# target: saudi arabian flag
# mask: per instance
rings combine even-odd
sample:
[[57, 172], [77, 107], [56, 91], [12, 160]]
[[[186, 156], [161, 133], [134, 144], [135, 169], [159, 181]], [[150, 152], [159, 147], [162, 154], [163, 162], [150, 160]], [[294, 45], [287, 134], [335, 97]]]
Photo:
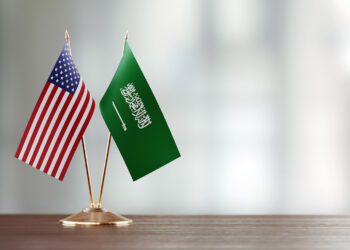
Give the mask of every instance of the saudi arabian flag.
[[172, 161], [180, 156], [179, 152], [165, 119], [157, 102], [127, 42], [126, 42], [123, 56], [115, 74], [110, 84], [99, 105], [102, 116], [113, 138], [117, 145], [134, 181], [146, 175]]

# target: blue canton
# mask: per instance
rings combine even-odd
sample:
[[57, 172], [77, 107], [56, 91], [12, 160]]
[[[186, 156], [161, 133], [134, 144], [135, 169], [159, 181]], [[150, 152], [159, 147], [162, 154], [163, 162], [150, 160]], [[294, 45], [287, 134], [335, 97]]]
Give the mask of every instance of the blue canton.
[[64, 48], [63, 48], [57, 61], [49, 77], [48, 81], [53, 84], [54, 84], [72, 94], [74, 94], [79, 84], [80, 80], [80, 75], [72, 59], [72, 57], [70, 53], [68, 42], [65, 42]]

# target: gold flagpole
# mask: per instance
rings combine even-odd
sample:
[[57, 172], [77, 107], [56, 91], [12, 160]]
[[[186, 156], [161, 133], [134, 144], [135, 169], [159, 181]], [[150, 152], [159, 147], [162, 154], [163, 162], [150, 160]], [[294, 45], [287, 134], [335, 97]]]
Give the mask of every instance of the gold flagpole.
[[111, 138], [111, 133], [109, 133], [108, 139], [106, 152], [105, 156], [104, 167], [102, 178], [100, 190], [99, 199], [97, 204], [97, 208], [101, 208], [101, 203], [102, 195], [104, 184], [105, 176], [106, 172], [106, 168], [108, 160], [110, 146]]
[[84, 135], [83, 135], [81, 140], [83, 149], [85, 163], [86, 169], [87, 178], [89, 189], [91, 204], [90, 203], [91, 208], [95, 208], [95, 206], [93, 198], [92, 190], [91, 185], [90, 174], [89, 170], [87, 157], [85, 145]]
[[[104, 167], [101, 184], [99, 198], [97, 205], [97, 208], [101, 208], [101, 202], [103, 190], [105, 178], [106, 170], [108, 159], [110, 147], [111, 139], [111, 133], [109, 133], [107, 145], [105, 156]], [[123, 54], [124, 54], [125, 46], [125, 44], [128, 38], [128, 30], [125, 35], [124, 42], [123, 50]]]
[[[92, 189], [91, 185], [90, 174], [88, 165], [88, 161], [87, 156], [85, 144], [84, 136], [83, 134], [81, 141], [83, 149], [84, 158], [86, 170], [87, 177], [89, 190], [91, 203], [91, 208], [94, 208], [95, 206], [93, 198]], [[65, 37], [67, 41], [69, 46], [70, 54], [72, 55], [71, 51], [69, 35], [67, 30], [66, 29], [65, 36]]]

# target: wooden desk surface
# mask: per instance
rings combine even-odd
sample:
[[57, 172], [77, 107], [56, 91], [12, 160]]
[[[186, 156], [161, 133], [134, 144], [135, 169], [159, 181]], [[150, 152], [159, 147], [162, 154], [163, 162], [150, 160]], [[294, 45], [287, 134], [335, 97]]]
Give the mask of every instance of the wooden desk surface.
[[134, 224], [125, 227], [103, 226], [68, 227], [60, 225], [56, 222], [66, 215], [0, 215], [0, 249], [115, 249], [232, 249], [236, 248], [243, 249], [342, 249], [350, 250], [350, 216], [151, 216], [133, 215], [127, 216], [134, 220]]

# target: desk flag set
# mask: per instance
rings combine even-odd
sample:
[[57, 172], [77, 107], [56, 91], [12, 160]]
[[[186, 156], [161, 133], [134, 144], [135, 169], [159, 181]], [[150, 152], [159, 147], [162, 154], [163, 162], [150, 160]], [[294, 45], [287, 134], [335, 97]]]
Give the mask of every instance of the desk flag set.
[[83, 135], [92, 117], [95, 107], [95, 102], [87, 88], [74, 63], [71, 52], [69, 35], [66, 30], [66, 41], [51, 73], [38, 99], [24, 132], [14, 157], [59, 180], [62, 182], [79, 143], [81, 141], [83, 150], [91, 204], [89, 208], [59, 221], [60, 223], [70, 225], [124, 225], [131, 224], [132, 220], [110, 212], [106, 209], [101, 207], [101, 201], [110, 146], [112, 136], [116, 143], [133, 180], [137, 180], [181, 156], [169, 128], [157, 102], [127, 42], [128, 34], [125, 35], [123, 54], [122, 58], [115, 74], [99, 105], [102, 116], [110, 132], [108, 138], [106, 153], [98, 203], [96, 209], [93, 198], [86, 149]]

